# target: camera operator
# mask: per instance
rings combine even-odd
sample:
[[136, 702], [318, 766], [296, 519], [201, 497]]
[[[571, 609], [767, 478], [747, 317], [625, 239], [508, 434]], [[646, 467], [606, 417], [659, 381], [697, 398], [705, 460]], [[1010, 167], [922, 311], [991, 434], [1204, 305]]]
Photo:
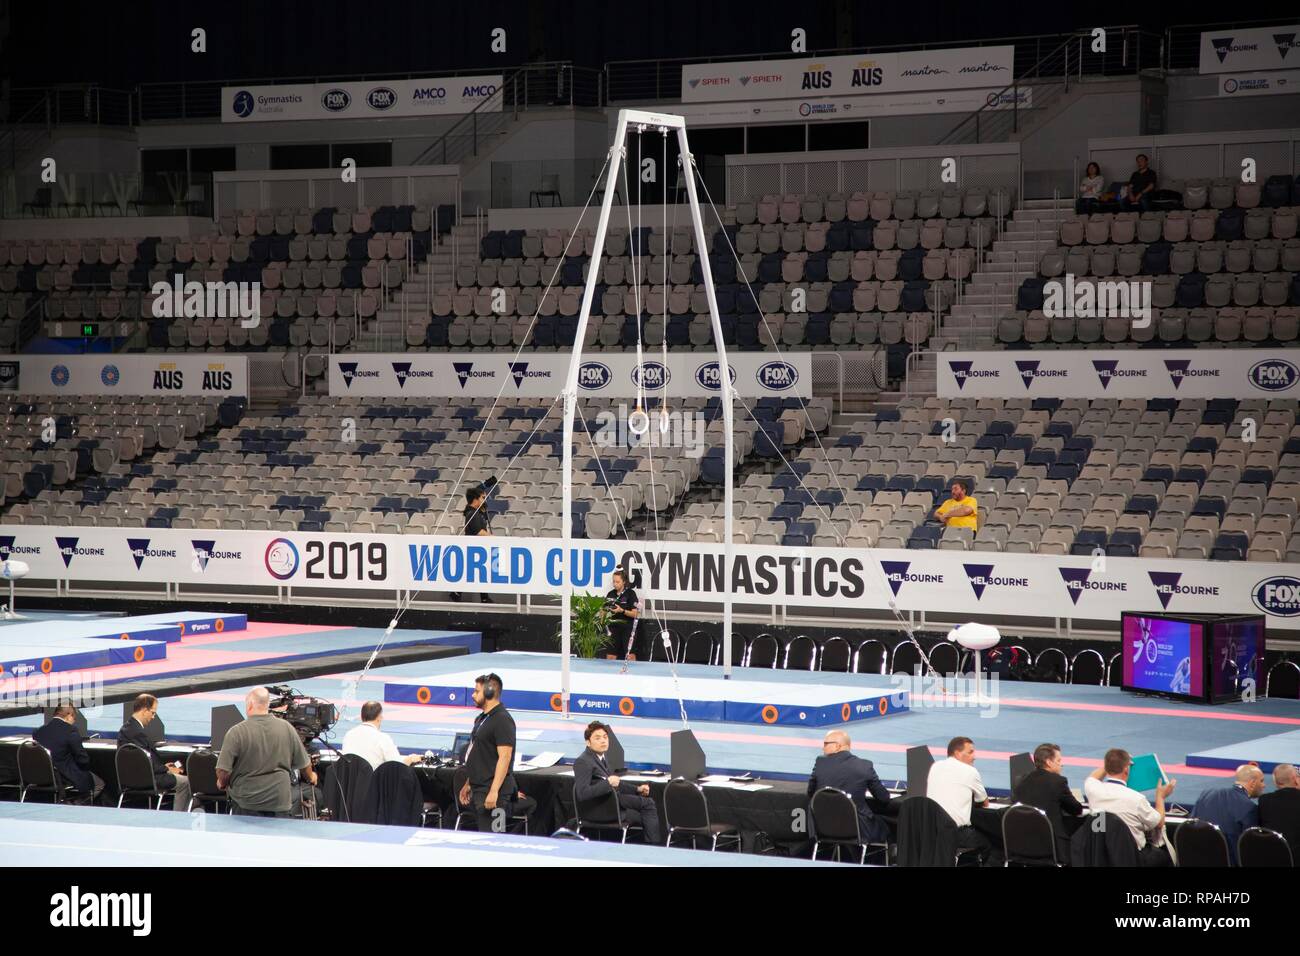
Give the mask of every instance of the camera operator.
[[266, 687], [256, 687], [245, 698], [247, 719], [229, 730], [221, 749], [217, 765], [218, 788], [228, 791], [233, 814], [270, 817], [290, 817], [293, 804], [292, 771], [297, 770], [313, 787], [318, 781], [306, 749], [295, 728], [287, 721], [270, 713], [270, 695]]
[[616, 568], [613, 573], [613, 587], [606, 595], [606, 608], [609, 614], [607, 629], [613, 644], [614, 657], [632, 661], [636, 660], [635, 645], [638, 620], [640, 612], [639, 599], [634, 589], [628, 586], [627, 573], [621, 568]]

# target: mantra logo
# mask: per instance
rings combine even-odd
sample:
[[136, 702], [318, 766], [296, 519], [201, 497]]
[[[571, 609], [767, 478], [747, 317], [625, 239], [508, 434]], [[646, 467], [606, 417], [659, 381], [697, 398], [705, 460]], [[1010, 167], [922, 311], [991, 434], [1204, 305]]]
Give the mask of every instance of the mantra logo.
[[660, 362], [644, 362], [633, 368], [631, 375], [633, 384], [640, 388], [648, 390], [658, 390], [666, 388], [671, 378], [670, 370]]
[[1248, 379], [1251, 385], [1260, 389], [1273, 392], [1283, 391], [1292, 388], [1300, 377], [1300, 370], [1291, 362], [1279, 359], [1270, 359], [1255, 364], [1248, 372]]
[[1085, 591], [1098, 591], [1127, 592], [1127, 583], [1120, 581], [1090, 581], [1091, 568], [1074, 568], [1062, 567], [1058, 569], [1072, 601], [1076, 605]]
[[1015, 364], [1025, 386], [1027, 390], [1031, 387], [1036, 379], [1064, 379], [1068, 377], [1067, 371], [1063, 369], [1040, 369], [1040, 360], [1017, 360]]
[[24, 556], [39, 556], [42, 552], [41, 546], [25, 545], [16, 545], [16, 536], [0, 536], [0, 561], [8, 561], [11, 557]]
[[548, 380], [552, 378], [552, 371], [548, 369], [530, 369], [530, 362], [508, 362], [508, 368], [517, 388], [521, 388], [526, 379]]
[[137, 569], [140, 570], [144, 561], [147, 557], [162, 558], [174, 558], [178, 555], [175, 549], [149, 549], [150, 539], [127, 538], [126, 542]]
[[299, 566], [299, 555], [296, 546], [288, 539], [279, 537], [269, 543], [265, 552], [264, 561], [268, 573], [278, 580], [287, 580], [293, 576]]
[[760, 386], [767, 389], [780, 391], [792, 389], [797, 382], [799, 377], [797, 369], [791, 364], [781, 361], [774, 361], [763, 364], [757, 371], [756, 377]]
[[1252, 598], [1256, 606], [1266, 613], [1284, 617], [1294, 617], [1300, 614], [1300, 579], [1288, 576], [1275, 576], [1260, 581], [1253, 590]]
[[1147, 374], [1147, 369], [1120, 369], [1118, 360], [1093, 360], [1092, 362], [1102, 388], [1106, 390], [1113, 379], [1132, 378], [1145, 378]]
[[599, 362], [589, 361], [581, 364], [578, 374], [578, 386], [585, 390], [600, 390], [609, 386], [612, 380], [612, 373], [609, 367]]
[[981, 599], [986, 588], [995, 587], [1029, 588], [1029, 578], [1017, 577], [998, 577], [993, 574], [994, 565], [974, 564], [962, 564], [977, 601]]
[[496, 375], [496, 370], [475, 370], [473, 362], [454, 362], [453, 367], [463, 390], [471, 379], [494, 379]]
[[404, 387], [408, 379], [426, 379], [433, 380], [436, 376], [432, 370], [424, 369], [418, 369], [412, 370], [412, 362], [392, 362], [392, 367], [400, 389]]
[[942, 584], [944, 580], [943, 574], [925, 574], [909, 573], [910, 562], [881, 561], [881, 565], [894, 596], [898, 595], [904, 583], [925, 583]]
[[1149, 571], [1148, 575], [1164, 609], [1168, 609], [1171, 599], [1176, 595], [1209, 597], [1207, 596], [1220, 596], [1220, 590], [1218, 586], [1203, 585], [1180, 585], [1181, 572], [1165, 572]]
[[87, 547], [78, 547], [79, 537], [55, 537], [56, 547], [66, 567], [70, 567], [73, 557], [84, 556], [90, 557], [95, 556], [101, 557], [105, 555], [105, 549], [101, 547], [97, 548]]
[[1192, 378], [1220, 378], [1221, 370], [1217, 368], [1193, 368], [1189, 359], [1170, 360], [1166, 359], [1164, 363], [1172, 382], [1173, 387], [1177, 391], [1185, 379]]
[[949, 360], [950, 369], [959, 391], [963, 389], [968, 379], [996, 379], [1000, 377], [1000, 372], [995, 369], [975, 369], [972, 361], [957, 361]]
[[[712, 391], [721, 391], [721, 376], [719, 362], [715, 360], [701, 365], [696, 369], [695, 379], [702, 388]], [[736, 379], [736, 372], [734, 366], [728, 365], [730, 383], [734, 386]]]
[[355, 379], [380, 379], [380, 372], [376, 369], [361, 369], [358, 362], [339, 362], [338, 367], [346, 388], [350, 388]]
[[236, 551], [222, 551], [217, 549], [215, 540], [191, 540], [192, 548], [193, 548], [194, 558], [200, 571], [205, 571], [211, 561], [242, 560], [242, 552]]

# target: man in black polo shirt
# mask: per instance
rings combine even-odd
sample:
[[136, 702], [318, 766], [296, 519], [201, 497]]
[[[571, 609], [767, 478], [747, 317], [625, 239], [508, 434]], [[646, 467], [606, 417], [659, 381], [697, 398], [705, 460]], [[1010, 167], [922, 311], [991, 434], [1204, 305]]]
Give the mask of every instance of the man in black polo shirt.
[[1149, 160], [1145, 154], [1138, 154], [1136, 161], [1137, 168], [1131, 176], [1129, 181], [1124, 199], [1124, 209], [1129, 210], [1137, 207], [1144, 211], [1148, 211], [1150, 207], [1150, 202], [1157, 185], [1157, 179], [1155, 171], [1149, 167]]
[[639, 599], [634, 589], [628, 586], [626, 571], [621, 568], [616, 568], [613, 573], [613, 587], [606, 595], [606, 606], [609, 610], [608, 632], [613, 644], [614, 655], [622, 659], [636, 661], [636, 634], [639, 615]]
[[472, 805], [478, 831], [485, 833], [505, 833], [513, 813], [513, 804], [518, 791], [512, 772], [516, 735], [515, 722], [500, 700], [502, 685], [501, 678], [493, 672], [476, 678], [473, 701], [483, 711], [476, 719], [466, 760], [467, 779], [458, 796], [461, 805]]

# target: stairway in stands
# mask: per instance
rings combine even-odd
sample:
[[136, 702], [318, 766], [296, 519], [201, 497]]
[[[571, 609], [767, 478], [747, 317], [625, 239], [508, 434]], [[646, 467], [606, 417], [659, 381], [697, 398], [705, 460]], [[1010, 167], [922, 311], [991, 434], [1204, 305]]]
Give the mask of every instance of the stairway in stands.
[[961, 303], [954, 306], [937, 341], [936, 348], [979, 349], [996, 349], [997, 319], [1014, 309], [1017, 291], [1025, 278], [1035, 275], [1040, 257], [1047, 251], [1056, 248], [1060, 221], [1073, 214], [1072, 200], [1026, 200], [1007, 223], [1002, 234], [993, 244], [989, 253], [964, 288]]

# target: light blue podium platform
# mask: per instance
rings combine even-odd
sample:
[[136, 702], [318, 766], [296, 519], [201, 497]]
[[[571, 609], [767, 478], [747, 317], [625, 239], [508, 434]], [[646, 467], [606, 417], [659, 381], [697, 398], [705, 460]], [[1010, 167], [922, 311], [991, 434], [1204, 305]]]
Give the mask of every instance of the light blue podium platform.
[[1249, 762], [1257, 763], [1265, 773], [1271, 773], [1277, 765], [1285, 763], [1300, 765], [1300, 730], [1285, 732], [1233, 743], [1229, 745], [1187, 754], [1186, 762], [1188, 766], [1227, 770], [1234, 770], [1238, 767]]
[[40, 672], [45, 674], [167, 658], [167, 643], [180, 639], [180, 626], [172, 623], [149, 623], [138, 626], [128, 624], [129, 618], [60, 621], [42, 620], [8, 625], [0, 629], [0, 678]]

